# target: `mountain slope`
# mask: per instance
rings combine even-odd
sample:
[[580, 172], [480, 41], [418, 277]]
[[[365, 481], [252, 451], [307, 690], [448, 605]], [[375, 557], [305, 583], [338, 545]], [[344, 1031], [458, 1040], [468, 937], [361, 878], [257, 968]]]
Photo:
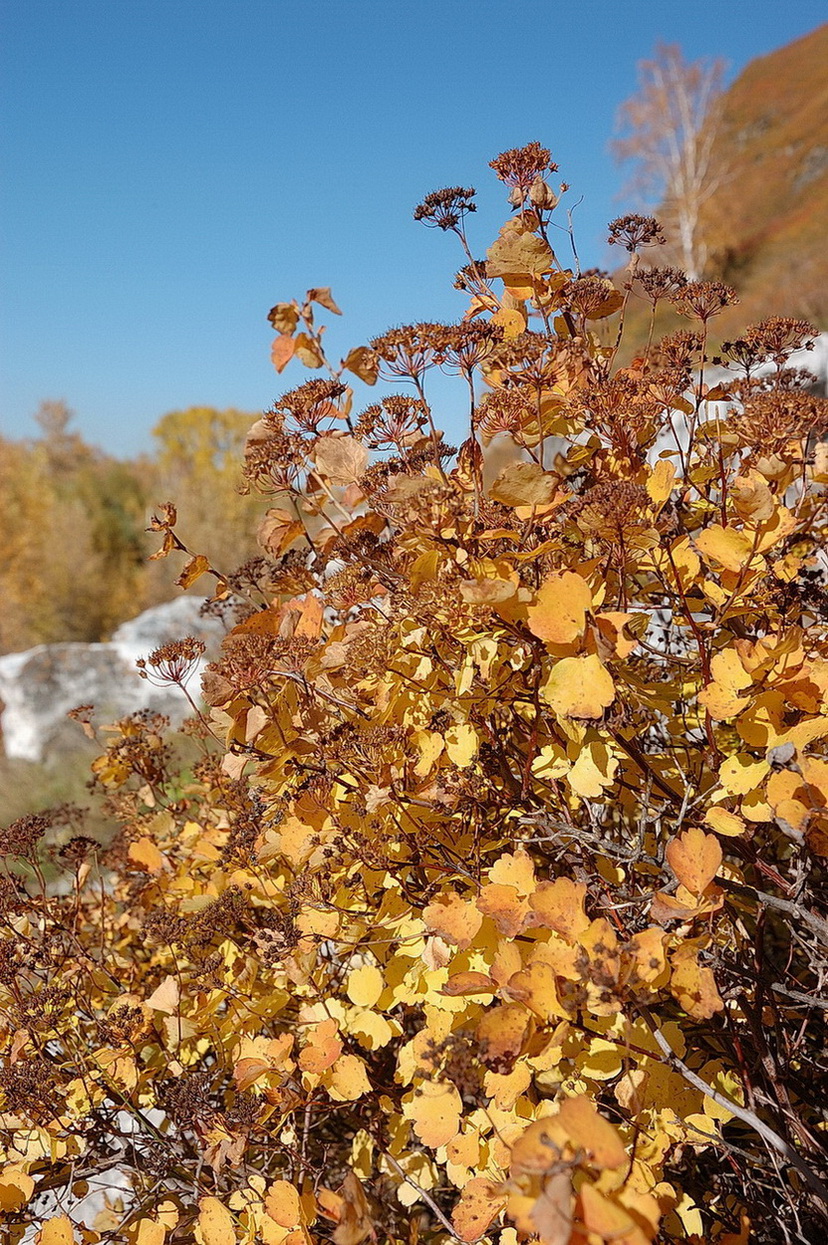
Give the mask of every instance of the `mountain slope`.
[[[714, 151], [714, 162], [727, 171], [722, 184], [709, 201], [702, 221], [710, 257], [704, 277], [723, 279], [735, 287], [742, 301], [711, 323], [714, 337], [734, 337], [745, 324], [773, 314], [804, 316], [825, 330], [828, 326], [828, 27], [828, 23], [800, 39], [749, 64], [724, 95]], [[630, 310], [628, 348], [639, 346], [646, 335], [647, 309], [641, 302]], [[679, 324], [678, 316], [660, 313], [657, 327], [663, 332]], [[646, 261], [664, 264], [665, 258], [651, 252]]]

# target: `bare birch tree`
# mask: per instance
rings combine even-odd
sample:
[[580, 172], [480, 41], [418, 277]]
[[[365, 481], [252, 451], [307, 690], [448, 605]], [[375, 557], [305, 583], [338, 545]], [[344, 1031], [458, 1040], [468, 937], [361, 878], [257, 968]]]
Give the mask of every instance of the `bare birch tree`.
[[611, 144], [618, 161], [636, 161], [637, 169], [631, 183], [650, 204], [660, 203], [659, 216], [676, 253], [676, 258], [691, 279], [699, 279], [707, 258], [707, 249], [701, 228], [702, 208], [727, 175], [720, 153], [714, 150], [720, 122], [725, 62], [720, 58], [686, 62], [678, 45], [657, 44], [653, 58], [638, 63], [639, 89], [619, 108], [617, 128], [624, 133]]

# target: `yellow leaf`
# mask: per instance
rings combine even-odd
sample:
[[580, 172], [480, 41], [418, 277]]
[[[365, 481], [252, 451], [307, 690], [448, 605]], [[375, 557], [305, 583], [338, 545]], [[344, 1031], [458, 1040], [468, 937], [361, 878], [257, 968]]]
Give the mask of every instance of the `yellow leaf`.
[[183, 589], [187, 589], [194, 583], [204, 574], [208, 572], [210, 568], [209, 560], [203, 555], [196, 555], [188, 560], [185, 565], [180, 574], [174, 582]]
[[351, 350], [343, 361], [342, 366], [355, 375], [366, 384], [373, 386], [378, 378], [378, 360], [376, 354], [369, 347], [361, 346]]
[[304, 365], [312, 370], [322, 367], [324, 363], [324, 359], [317, 343], [308, 333], [300, 332], [293, 340], [295, 354]]
[[551, 644], [570, 644], [583, 634], [587, 611], [592, 607], [592, 594], [585, 580], [578, 574], [568, 571], [561, 574], [549, 577], [542, 585], [533, 604], [526, 610], [529, 629], [539, 638]]
[[357, 1006], [368, 1008], [374, 1007], [386, 985], [382, 974], [378, 968], [372, 965], [364, 965], [353, 970], [349, 975], [346, 990], [347, 995], [351, 1002]]
[[504, 467], [496, 477], [489, 491], [493, 500], [510, 507], [521, 507], [544, 506], [551, 504], [557, 491], [558, 485], [557, 478], [551, 473], [545, 472], [536, 462], [513, 462]]
[[138, 1222], [134, 1245], [163, 1245], [166, 1235], [166, 1229], [164, 1225], [152, 1219], [145, 1218]]
[[708, 562], [718, 563], [726, 569], [735, 572], [739, 571], [751, 561], [754, 542], [744, 532], [731, 528], [725, 528], [717, 524], [713, 524], [702, 532], [696, 539], [696, 546]]
[[157, 874], [162, 871], [167, 860], [150, 838], [144, 836], [130, 844], [128, 852], [129, 858], [140, 868], [152, 874]]
[[34, 1181], [22, 1167], [13, 1164], [9, 1164], [0, 1169], [0, 1210], [11, 1212], [19, 1211], [30, 1199], [34, 1190]]
[[487, 1009], [478, 1024], [476, 1034], [480, 1047], [480, 1058], [487, 1068], [500, 1072], [510, 1072], [521, 1052], [530, 1024], [531, 1018], [525, 1007], [515, 1004], [508, 1004]]
[[491, 316], [491, 323], [502, 327], [504, 340], [508, 341], [513, 339], [525, 331], [526, 325], [526, 316], [514, 308], [502, 307]]
[[427, 1147], [436, 1148], [453, 1140], [459, 1130], [462, 1107], [462, 1101], [456, 1088], [448, 1082], [424, 1081], [416, 1090], [413, 1100], [404, 1106], [404, 1114], [412, 1120], [415, 1134]]
[[444, 736], [445, 750], [451, 761], [460, 768], [466, 768], [473, 762], [479, 747], [479, 739], [475, 729], [470, 723], [463, 723], [452, 726], [446, 731]]
[[743, 818], [732, 812], [719, 807], [709, 809], [705, 816], [705, 821], [716, 833], [730, 837], [741, 835], [747, 831], [747, 825]]
[[469, 947], [472, 943], [482, 924], [483, 915], [472, 901], [465, 900], [455, 893], [451, 892], [437, 896], [423, 911], [423, 918], [427, 929], [462, 949]]
[[737, 512], [741, 519], [755, 524], [766, 522], [775, 511], [776, 501], [764, 477], [756, 469], [736, 478], [731, 485], [730, 494]]
[[617, 1169], [627, 1164], [628, 1158], [624, 1144], [614, 1126], [597, 1112], [587, 1095], [578, 1095], [564, 1100], [561, 1104], [557, 1120], [563, 1128], [574, 1150], [582, 1152], [593, 1167]]
[[329, 434], [319, 438], [314, 450], [314, 461], [317, 469], [331, 484], [344, 486], [356, 482], [364, 474], [368, 461], [368, 449], [361, 443], [350, 435], [338, 436]]
[[690, 943], [683, 943], [672, 955], [672, 971], [670, 983], [670, 989], [682, 1008], [693, 1018], [699, 1020], [708, 1019], [723, 1009], [724, 1005], [717, 988], [712, 970], [708, 967], [699, 963], [697, 947]]
[[72, 1224], [68, 1216], [61, 1215], [46, 1220], [35, 1238], [36, 1245], [73, 1245], [75, 1239]]
[[618, 765], [618, 759], [612, 756], [606, 744], [599, 740], [595, 740], [582, 748], [575, 763], [566, 776], [567, 782], [574, 793], [585, 799], [598, 799], [613, 785]]
[[147, 1006], [153, 1010], [172, 1015], [178, 1010], [180, 995], [178, 981], [176, 977], [169, 974], [153, 993], [147, 1001]]
[[284, 1180], [277, 1180], [269, 1187], [265, 1203], [265, 1210], [268, 1216], [281, 1226], [289, 1229], [300, 1225], [303, 1220], [302, 1206], [299, 1193], [293, 1184]]
[[595, 654], [584, 656], [564, 658], [556, 663], [545, 683], [541, 686], [540, 693], [545, 702], [561, 717], [589, 718], [600, 718], [615, 698], [615, 689], [612, 677]]
[[332, 296], [330, 287], [318, 287], [307, 290], [307, 302], [314, 302], [337, 315], [341, 315], [342, 313]]
[[556, 931], [572, 942], [589, 927], [590, 921], [584, 910], [584, 901], [586, 893], [586, 885], [564, 877], [560, 877], [552, 881], [541, 882], [534, 894], [530, 895], [529, 902], [537, 924]]
[[503, 853], [488, 871], [488, 877], [490, 882], [514, 887], [519, 896], [531, 895], [535, 890], [536, 886], [534, 866], [531, 856], [523, 848], [519, 848], [513, 853]]
[[647, 491], [650, 498], [657, 507], [661, 506], [668, 500], [676, 482], [675, 464], [665, 459], [660, 459], [656, 464], [646, 484]]
[[344, 1054], [339, 1057], [327, 1076], [327, 1086], [330, 1097], [337, 1101], [355, 1101], [364, 1095], [372, 1092], [364, 1061], [354, 1054]]
[[216, 1197], [206, 1196], [200, 1200], [196, 1232], [196, 1236], [201, 1245], [235, 1245], [236, 1237], [231, 1213]]
[[669, 842], [665, 850], [666, 859], [679, 881], [695, 895], [701, 895], [712, 881], [722, 864], [722, 848], [715, 836], [706, 834], [700, 827], [692, 827]]
[[478, 1241], [486, 1232], [506, 1203], [506, 1194], [502, 1186], [485, 1177], [475, 1176], [464, 1185], [461, 1196], [452, 1213], [452, 1222], [456, 1232], [461, 1241], [472, 1243]]
[[719, 779], [722, 786], [730, 795], [745, 795], [758, 787], [770, 770], [770, 764], [766, 761], [755, 761], [750, 755], [740, 753], [728, 757], [721, 765], [719, 771]]

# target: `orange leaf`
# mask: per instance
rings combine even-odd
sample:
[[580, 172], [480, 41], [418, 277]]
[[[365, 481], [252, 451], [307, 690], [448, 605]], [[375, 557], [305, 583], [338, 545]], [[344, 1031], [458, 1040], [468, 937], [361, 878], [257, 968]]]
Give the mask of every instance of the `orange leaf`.
[[722, 848], [717, 838], [713, 835], [708, 835], [700, 827], [693, 827], [671, 840], [665, 851], [666, 859], [679, 881], [695, 895], [701, 895], [713, 880], [722, 863]]
[[293, 337], [287, 334], [281, 334], [275, 338], [271, 348], [271, 360], [278, 373], [282, 372], [293, 357], [296, 347]]
[[592, 606], [592, 594], [583, 577], [569, 570], [562, 574], [549, 577], [543, 584], [538, 592], [534, 604], [527, 609], [528, 626], [535, 636], [551, 644], [569, 644], [582, 635], [585, 627], [586, 613]]

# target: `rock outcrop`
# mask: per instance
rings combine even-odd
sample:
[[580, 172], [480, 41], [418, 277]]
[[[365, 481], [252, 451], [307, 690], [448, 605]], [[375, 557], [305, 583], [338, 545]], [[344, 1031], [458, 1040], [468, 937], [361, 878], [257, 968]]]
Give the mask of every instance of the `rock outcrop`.
[[[224, 629], [217, 620], [200, 617], [200, 599], [184, 596], [150, 609], [119, 627], [109, 643], [64, 643], [45, 645], [0, 657], [0, 744], [8, 757], [35, 761], [77, 743], [80, 728], [65, 715], [82, 704], [94, 704], [98, 721], [111, 721], [137, 710], [148, 709], [167, 714], [176, 725], [192, 711], [185, 697], [177, 687], [159, 687], [140, 677], [135, 662], [163, 644], [191, 634], [208, 644], [208, 657], [217, 650]], [[188, 685], [196, 700], [199, 695], [199, 670], [194, 672]]]

